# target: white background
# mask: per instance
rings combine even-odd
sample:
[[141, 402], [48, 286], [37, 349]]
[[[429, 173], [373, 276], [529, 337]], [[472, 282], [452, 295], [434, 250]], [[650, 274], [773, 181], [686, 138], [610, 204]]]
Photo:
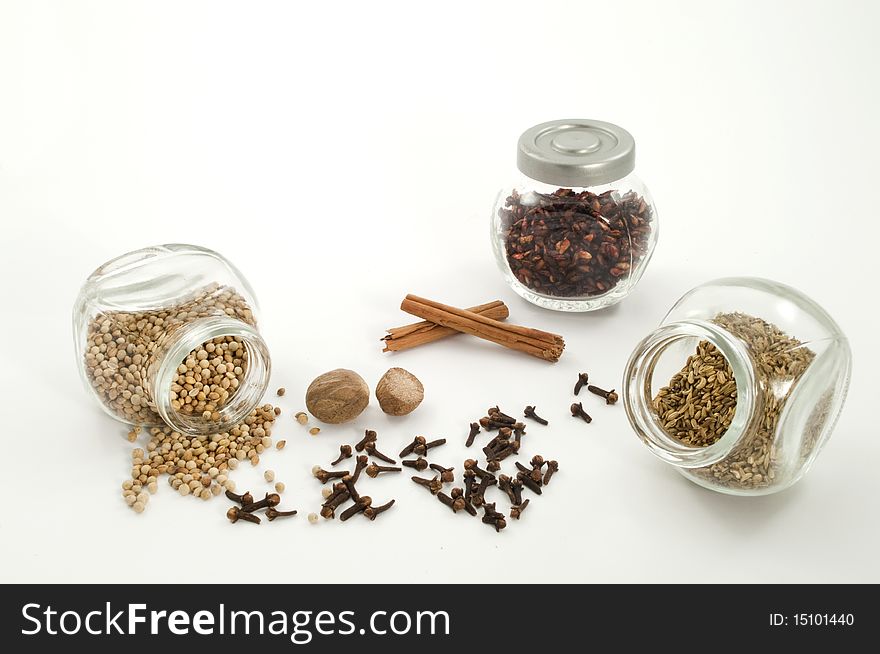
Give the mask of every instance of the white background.
[[[42, 581], [474, 581], [880, 581], [878, 509], [877, 256], [880, 48], [877, 2], [507, 2], [425, 3], [5, 2], [0, 6], [0, 274], [2, 282], [2, 439], [0, 581]], [[239, 488], [262, 492], [265, 466], [288, 485], [284, 503], [301, 511], [295, 519], [258, 526], [227, 524], [224, 499], [205, 503], [173, 494], [164, 480], [142, 516], [129, 511], [119, 495], [131, 451], [122, 426], [101, 413], [80, 385], [70, 334], [70, 309], [82, 280], [100, 263], [123, 252], [161, 242], [191, 242], [216, 249], [235, 261], [257, 290], [275, 371], [272, 385], [288, 388], [277, 436], [290, 444], [237, 474]], [[740, 274], [770, 277], [802, 289], [827, 308], [851, 338], [855, 364], [850, 396], [835, 434], [807, 478], [789, 491], [763, 498], [733, 498], [702, 490], [651, 456], [629, 428], [622, 409], [585, 399], [595, 418], [589, 427], [566, 416], [576, 371], [589, 370], [596, 383], [617, 387], [628, 353], [682, 293], [704, 280]], [[489, 251], [487, 222], [496, 192], [513, 177], [516, 139], [523, 128], [561, 117], [596, 117], [626, 126], [638, 141], [637, 172], [653, 191], [662, 227], [657, 253], [639, 287], [619, 308], [590, 315], [560, 315], [528, 305], [505, 286]], [[552, 426], [530, 428], [524, 451], [558, 459], [563, 469], [523, 518], [499, 535], [476, 520], [453, 514], [403, 477], [365, 481], [363, 490], [379, 501], [395, 496], [399, 505], [378, 520], [308, 524], [304, 516], [320, 504], [320, 488], [308, 471], [370, 428], [378, 429], [380, 449], [395, 453], [417, 433], [451, 440], [433, 459], [460, 468], [467, 424], [497, 402], [510, 413], [535, 403]], [[556, 366], [464, 337], [394, 356], [379, 353], [383, 329], [411, 321], [397, 307], [408, 291], [463, 307], [500, 297], [511, 306], [511, 321], [564, 334], [568, 348]], [[373, 403], [357, 422], [310, 437], [292, 418], [312, 377], [340, 365], [358, 370], [372, 385], [393, 364], [413, 370], [427, 386], [425, 404], [407, 419], [388, 419]]]

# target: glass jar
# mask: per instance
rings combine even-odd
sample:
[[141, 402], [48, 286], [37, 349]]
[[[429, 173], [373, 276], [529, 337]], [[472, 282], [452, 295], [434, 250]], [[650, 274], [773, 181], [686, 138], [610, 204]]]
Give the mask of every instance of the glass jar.
[[85, 386], [110, 416], [133, 425], [157, 425], [165, 423], [181, 433], [196, 434], [222, 433], [243, 420], [259, 403], [268, 385], [271, 365], [268, 349], [256, 326], [257, 300], [248, 282], [230, 262], [216, 252], [192, 245], [172, 244], [145, 248], [122, 255], [102, 265], [86, 279], [73, 309], [73, 324], [77, 361]]
[[763, 495], [783, 490], [802, 478], [829, 437], [844, 403], [850, 378], [851, 354], [847, 339], [827, 312], [796, 289], [767, 280], [752, 278], [727, 278], [706, 283], [685, 294], [672, 308], [658, 327], [635, 348], [625, 370], [623, 394], [626, 412], [635, 431], [655, 455], [704, 487], [735, 495]]
[[652, 255], [658, 236], [656, 209], [645, 185], [633, 172], [635, 165], [635, 142], [629, 132], [613, 124], [592, 120], [560, 120], [539, 124], [525, 131], [519, 138], [517, 164], [520, 176], [499, 192], [491, 222], [491, 238], [498, 265], [515, 293], [541, 307], [564, 311], [590, 311], [613, 305], [628, 295], [640, 279]]

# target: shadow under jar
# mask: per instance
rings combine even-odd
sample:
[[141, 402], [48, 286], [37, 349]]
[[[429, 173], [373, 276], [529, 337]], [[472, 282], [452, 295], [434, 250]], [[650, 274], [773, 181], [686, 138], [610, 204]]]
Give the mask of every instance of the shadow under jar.
[[850, 379], [851, 355], [848, 341], [832, 318], [812, 300], [791, 287], [758, 278], [726, 278], [707, 283], [688, 292], [675, 304], [659, 326], [636, 347], [629, 360], [624, 377], [623, 398], [630, 423], [652, 453], [701, 486], [733, 495], [764, 495], [790, 487], [805, 474], [830, 435], [844, 403]]
[[520, 175], [514, 183], [502, 189], [496, 202], [491, 223], [491, 238], [498, 265], [514, 291], [529, 302], [554, 310], [581, 312], [599, 309], [615, 304], [628, 295], [643, 274], [655, 247], [658, 234], [656, 210], [646, 187], [635, 174], [635, 143], [630, 133], [616, 125], [596, 120], [559, 120], [535, 125], [519, 137], [517, 165]]
[[165, 424], [182, 433], [198, 435], [221, 433], [242, 422], [260, 402], [268, 384], [271, 366], [268, 349], [257, 329], [257, 300], [248, 282], [230, 262], [216, 252], [193, 245], [172, 244], [145, 248], [118, 257], [100, 266], [84, 283], [73, 310], [74, 334], [78, 365], [85, 385], [109, 415], [128, 424], [147, 426]]

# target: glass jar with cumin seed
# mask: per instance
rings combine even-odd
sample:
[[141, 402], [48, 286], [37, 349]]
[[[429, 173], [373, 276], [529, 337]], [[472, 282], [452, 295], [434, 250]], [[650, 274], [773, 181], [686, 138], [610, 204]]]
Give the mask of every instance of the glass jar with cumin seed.
[[674, 466], [689, 479], [712, 490], [738, 495], [761, 495], [780, 491], [796, 483], [806, 472], [829, 437], [844, 403], [850, 379], [851, 354], [847, 338], [826, 311], [799, 291], [776, 282], [753, 278], [729, 278], [712, 281], [689, 291], [672, 308], [658, 327], [635, 348], [625, 370], [623, 394], [627, 415], [635, 431], [656, 456]]
[[494, 208], [491, 225], [491, 238], [498, 265], [514, 291], [527, 300], [542, 307], [564, 311], [590, 311], [613, 305], [628, 295], [641, 277], [656, 245], [658, 230], [656, 210], [647, 189], [635, 173], [635, 141], [623, 127], [596, 120], [557, 120], [533, 126], [519, 137], [517, 164], [520, 176], [501, 190]]
[[248, 282], [228, 260], [216, 252], [193, 245], [172, 244], [150, 247], [125, 254], [100, 266], [84, 283], [72, 313], [78, 367], [86, 387], [110, 416], [129, 424], [143, 426], [166, 424], [183, 434], [219, 434], [242, 422], [259, 403], [268, 385], [271, 366], [268, 349], [257, 328], [257, 300]]

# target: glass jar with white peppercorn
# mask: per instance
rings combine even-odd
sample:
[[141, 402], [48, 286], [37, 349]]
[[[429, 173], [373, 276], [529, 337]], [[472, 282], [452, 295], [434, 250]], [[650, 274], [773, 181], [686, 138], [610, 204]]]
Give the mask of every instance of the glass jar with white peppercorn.
[[222, 433], [242, 421], [259, 404], [268, 384], [271, 366], [268, 349], [257, 328], [257, 303], [253, 290], [238, 270], [220, 254], [194, 245], [173, 244], [150, 247], [125, 254], [100, 266], [84, 283], [74, 307], [73, 322], [77, 361], [85, 386], [110, 416], [133, 425], [157, 425], [165, 423], [181, 433], [194, 434]]
[[491, 238], [498, 266], [515, 292], [532, 303], [554, 310], [584, 312], [613, 305], [628, 295], [640, 279], [652, 255], [658, 236], [657, 212], [647, 188], [635, 174], [635, 142], [630, 133], [615, 124], [581, 119], [549, 121], [526, 130], [518, 139], [517, 178], [502, 188], [494, 208], [491, 224]]
[[847, 339], [833, 319], [812, 300], [791, 287], [758, 278], [728, 278], [706, 283], [688, 292], [674, 305], [658, 327], [635, 348], [625, 370], [623, 394], [627, 415], [637, 434], [657, 457], [672, 465], [692, 481], [713, 490], [736, 495], [763, 495], [783, 490], [801, 479], [828, 439], [843, 406], [850, 380], [851, 354]]

